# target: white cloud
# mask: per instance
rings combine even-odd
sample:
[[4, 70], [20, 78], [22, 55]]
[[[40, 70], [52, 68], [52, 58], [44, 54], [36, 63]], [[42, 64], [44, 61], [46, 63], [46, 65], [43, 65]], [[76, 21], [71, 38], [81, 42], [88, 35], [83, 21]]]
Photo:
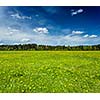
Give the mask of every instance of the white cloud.
[[[5, 28], [5, 27], [0, 27], [0, 38], [4, 42], [8, 44], [8, 42], [5, 41], [9, 41], [9, 43], [17, 43], [18, 42], [18, 43], [20, 42], [20, 43], [25, 41], [29, 41], [29, 40], [25, 40], [25, 39], [29, 39], [32, 38], [32, 35], [26, 32], [24, 32], [22, 30], [19, 30], [19, 31], [13, 31], [12, 33], [11, 29], [9, 31], [8, 28]], [[23, 40], [22, 39], [23, 39]], [[22, 41], [21, 40], [22, 40]]]
[[17, 12], [16, 14], [12, 14], [11, 17], [19, 19], [21, 19], [21, 17]]
[[85, 32], [81, 31], [72, 31], [72, 34], [83, 34]]
[[82, 37], [88, 38], [86, 37], [91, 38], [97, 38], [99, 36], [95, 35], [89, 35], [87, 34]]
[[8, 27], [8, 30], [11, 32], [18, 32], [19, 30], [14, 28]]
[[23, 42], [30, 42], [30, 39], [26, 38], [24, 38], [20, 41]]
[[44, 27], [38, 27], [34, 29], [33, 28], [33, 32], [40, 33], [49, 33], [48, 29]]
[[18, 13], [16, 13], [11, 15], [10, 16], [17, 19], [32, 19], [31, 16], [22, 16]]
[[86, 38], [86, 37], [90, 37], [89, 36], [87, 33], [86, 35], [82, 36]]
[[77, 14], [77, 12], [72, 12], [72, 14], [71, 12], [72, 16]]
[[73, 16], [83, 12], [83, 9], [77, 9], [79, 10], [74, 11], [76, 10], [71, 10], [71, 15]]
[[4, 33], [9, 36], [13, 35], [13, 32], [7, 32], [9, 33]]
[[82, 13], [83, 11], [83, 9], [81, 9], [77, 10], [78, 13]]
[[19, 45], [21, 43], [13, 43], [13, 45]]
[[88, 37], [92, 38], [96, 38], [98, 36], [96, 35], [91, 35]]
[[22, 16], [22, 19], [32, 19], [32, 17], [30, 16]]
[[8, 27], [7, 30], [5, 28], [4, 31], [6, 31], [5, 34], [5, 35], [10, 36], [15, 34], [19, 32], [20, 30], [14, 28]]
[[9, 32], [8, 28], [3, 27], [1, 28], [0, 26], [0, 40], [2, 40], [0, 43], [7, 44], [14, 44], [19, 43], [17, 44], [32, 43], [41, 44], [56, 45], [76, 45], [91, 44], [96, 44], [98, 43], [99, 45], [100, 41], [100, 37], [95, 38], [91, 38], [88, 36], [90, 38], [84, 38], [83, 36], [79, 35], [70, 35], [70, 33], [65, 35], [61, 34], [63, 35], [58, 35], [42, 34], [33, 34], [29, 32], [25, 32], [21, 30], [20, 29], [18, 33], [17, 31], [13, 32], [13, 33], [12, 35], [8, 35], [5, 33], [9, 33]]

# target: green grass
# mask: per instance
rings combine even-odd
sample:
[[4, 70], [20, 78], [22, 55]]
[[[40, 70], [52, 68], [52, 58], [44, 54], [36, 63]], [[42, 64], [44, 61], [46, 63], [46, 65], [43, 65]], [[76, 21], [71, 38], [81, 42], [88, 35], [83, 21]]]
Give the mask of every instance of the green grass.
[[100, 94], [100, 51], [0, 51], [0, 92], [3, 93], [24, 93], [22, 92], [29, 93], [40, 93], [38, 92], [47, 93], [52, 93], [50, 92], [56, 93], [54, 92], [60, 93], [75, 92], [75, 93], [79, 92], [84, 93], [91, 92], [95, 93], [99, 92]]

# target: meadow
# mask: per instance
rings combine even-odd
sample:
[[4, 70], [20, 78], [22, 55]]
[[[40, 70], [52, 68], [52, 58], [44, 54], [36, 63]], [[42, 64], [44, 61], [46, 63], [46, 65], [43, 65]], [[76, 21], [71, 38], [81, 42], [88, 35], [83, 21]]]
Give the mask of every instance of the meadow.
[[0, 92], [3, 93], [100, 93], [100, 51], [0, 51]]

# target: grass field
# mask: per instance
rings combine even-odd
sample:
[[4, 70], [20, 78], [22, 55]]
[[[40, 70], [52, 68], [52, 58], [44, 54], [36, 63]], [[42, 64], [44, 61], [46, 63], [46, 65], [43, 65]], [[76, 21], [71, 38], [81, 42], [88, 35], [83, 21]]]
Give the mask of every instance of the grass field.
[[33, 92], [40, 93], [38, 92], [47, 93], [51, 93], [51, 92], [55, 93], [55, 92], [59, 93], [64, 92], [62, 93], [72, 92], [70, 93], [75, 92], [75, 93], [80, 92], [84, 93], [89, 92], [97, 93], [98, 91], [100, 94], [100, 51], [0, 51], [0, 92], [3, 93], [13, 93], [11, 92], [18, 93], [24, 93], [22, 92], [29, 93], [35, 93]]

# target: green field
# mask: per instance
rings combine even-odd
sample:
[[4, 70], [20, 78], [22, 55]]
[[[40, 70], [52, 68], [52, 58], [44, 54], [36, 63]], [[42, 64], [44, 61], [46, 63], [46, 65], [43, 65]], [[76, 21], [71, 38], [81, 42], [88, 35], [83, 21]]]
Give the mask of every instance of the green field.
[[0, 92], [3, 93], [28, 93], [52, 93], [65, 93], [69, 92], [80, 93], [78, 92], [84, 93], [91, 92], [95, 93], [99, 92], [100, 94], [100, 51], [0, 51]]

